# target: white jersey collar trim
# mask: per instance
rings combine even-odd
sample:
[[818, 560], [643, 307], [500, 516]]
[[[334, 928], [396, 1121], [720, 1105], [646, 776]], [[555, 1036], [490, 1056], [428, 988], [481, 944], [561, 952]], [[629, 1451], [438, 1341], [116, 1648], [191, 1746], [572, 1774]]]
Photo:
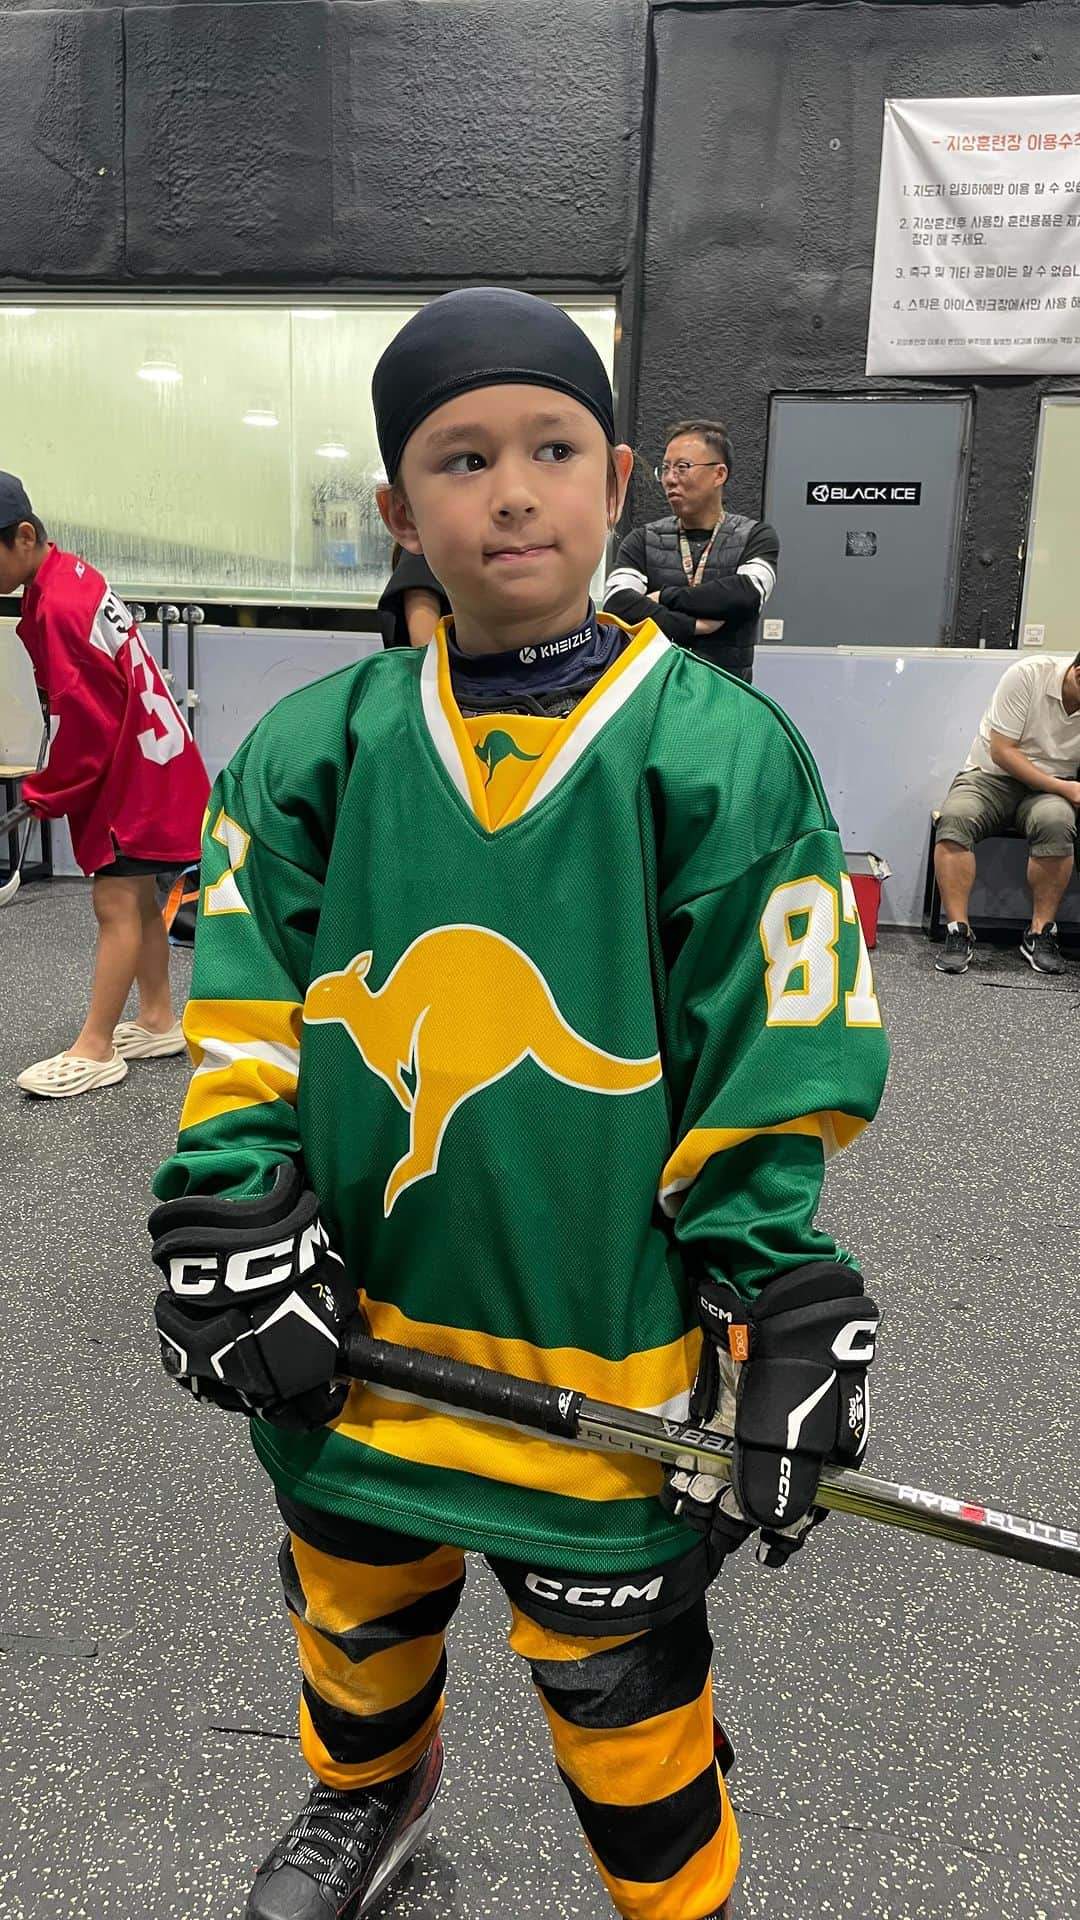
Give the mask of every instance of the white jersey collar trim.
[[[648, 621], [564, 722], [551, 757], [539, 771], [536, 784], [523, 792], [519, 804], [510, 809], [500, 825], [504, 827], [533, 810], [562, 784], [592, 743], [672, 649], [671, 641]], [[427, 649], [420, 676], [422, 710], [432, 744], [457, 793], [480, 824], [487, 826], [478, 769], [470, 764], [474, 756], [452, 695], [444, 635], [441, 626]], [[600, 614], [603, 624], [623, 625], [611, 615]]]

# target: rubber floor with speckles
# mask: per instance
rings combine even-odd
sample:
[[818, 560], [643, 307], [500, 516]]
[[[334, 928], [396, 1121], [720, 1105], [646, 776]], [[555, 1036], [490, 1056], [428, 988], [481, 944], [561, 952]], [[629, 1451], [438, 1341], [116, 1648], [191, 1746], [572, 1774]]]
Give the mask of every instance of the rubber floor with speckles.
[[[195, 1407], [160, 1374], [150, 1320], [155, 1284], [144, 1233], [152, 1170], [170, 1148], [188, 1071], [184, 1058], [133, 1064], [125, 1083], [69, 1102], [31, 1101], [12, 1086], [20, 1067], [69, 1043], [79, 1024], [94, 945], [88, 888], [31, 883], [1, 916], [0, 1138], [7, 1175], [0, 1263], [3, 1594], [0, 1600], [0, 1914], [17, 1920], [239, 1920], [254, 1867], [308, 1791], [297, 1743], [293, 1643], [278, 1594], [275, 1505], [239, 1421]], [[1064, 1920], [1080, 1912], [1076, 1714], [1080, 1583], [836, 1516], [783, 1574], [735, 1561], [710, 1593], [718, 1706], [739, 1754], [731, 1784], [745, 1842], [736, 1920]], [[875, 962], [895, 1058], [880, 1120], [829, 1172], [821, 1220], [858, 1255], [885, 1313], [870, 1458], [877, 1473], [1076, 1525], [1080, 1503], [1080, 1387], [1077, 1380], [1077, 1056], [1080, 978], [1036, 979], [1015, 952], [982, 947], [968, 976], [938, 977], [921, 936], [885, 932]], [[580, 1842], [524, 1671], [505, 1647], [505, 1602], [477, 1563], [451, 1634], [446, 1781], [431, 1839], [382, 1903], [381, 1920], [599, 1920], [611, 1911]], [[175, 954], [175, 988], [183, 998], [191, 956]]]

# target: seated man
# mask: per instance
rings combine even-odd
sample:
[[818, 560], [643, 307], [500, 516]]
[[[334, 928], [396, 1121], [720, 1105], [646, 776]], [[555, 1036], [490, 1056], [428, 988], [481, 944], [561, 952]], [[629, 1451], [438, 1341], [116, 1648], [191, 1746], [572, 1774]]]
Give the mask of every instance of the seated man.
[[1080, 791], [1080, 654], [1071, 662], [1048, 656], [1019, 659], [1006, 670], [982, 719], [966, 763], [947, 794], [936, 830], [935, 871], [948, 931], [944, 947], [935, 964], [939, 972], [964, 973], [976, 944], [967, 919], [978, 841], [1016, 825], [1029, 839], [1028, 881], [1032, 898], [1032, 923], [1021, 939], [1020, 951], [1036, 972], [1058, 974], [1067, 970], [1057, 943], [1055, 916], [1073, 871]]

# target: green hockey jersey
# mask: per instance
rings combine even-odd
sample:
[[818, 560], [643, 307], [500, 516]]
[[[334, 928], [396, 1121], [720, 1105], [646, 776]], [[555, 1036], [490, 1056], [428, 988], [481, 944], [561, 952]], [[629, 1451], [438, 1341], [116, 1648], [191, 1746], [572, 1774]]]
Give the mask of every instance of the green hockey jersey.
[[[377, 1336], [674, 1417], [685, 1416], [700, 1347], [687, 1272], [707, 1266], [752, 1296], [780, 1272], [837, 1251], [814, 1224], [827, 1156], [853, 1139], [877, 1108], [888, 1058], [871, 972], [837, 835], [808, 750], [770, 701], [675, 646], [647, 622], [573, 712], [513, 751], [515, 717], [497, 715], [498, 742], [466, 725], [454, 702], [445, 642], [378, 655], [286, 698], [257, 727], [217, 782], [206, 826], [193, 995], [184, 1020], [195, 1064], [176, 1153], [155, 1182], [161, 1199], [196, 1192], [245, 1197], [264, 1190], [283, 1157], [301, 1159]], [[302, 1502], [442, 1542], [580, 1571], [634, 1571], [682, 1554], [697, 1537], [659, 1506], [660, 1468], [633, 1456], [606, 1455], [357, 1384], [333, 1426], [308, 1436], [253, 1422], [255, 1448], [278, 1486]], [[502, 763], [508, 784], [497, 810], [492, 799]]]

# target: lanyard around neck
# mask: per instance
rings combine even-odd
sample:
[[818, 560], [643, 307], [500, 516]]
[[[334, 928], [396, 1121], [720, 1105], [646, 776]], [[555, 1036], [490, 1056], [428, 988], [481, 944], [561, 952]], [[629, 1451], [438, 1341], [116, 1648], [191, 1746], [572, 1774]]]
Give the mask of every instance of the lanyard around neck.
[[686, 531], [680, 527], [679, 544], [681, 559], [688, 585], [693, 589], [700, 584], [717, 535], [727, 516], [722, 508], [720, 515], [707, 543], [702, 551], [695, 568]]

